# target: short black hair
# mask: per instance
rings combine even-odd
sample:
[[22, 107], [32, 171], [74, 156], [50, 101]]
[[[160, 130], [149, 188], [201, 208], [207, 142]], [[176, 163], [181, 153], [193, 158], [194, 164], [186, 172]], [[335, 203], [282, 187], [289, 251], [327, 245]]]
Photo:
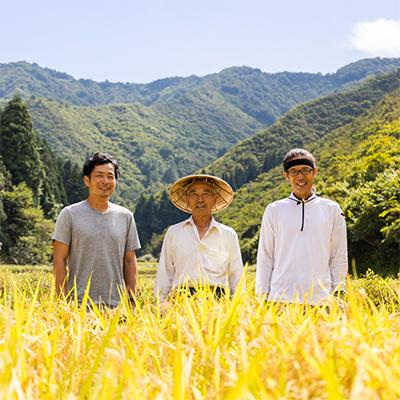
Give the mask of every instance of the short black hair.
[[114, 167], [115, 179], [119, 179], [118, 178], [120, 174], [119, 171], [119, 167], [117, 162], [115, 158], [105, 153], [97, 152], [93, 154], [93, 156], [88, 158], [85, 162], [83, 168], [83, 177], [86, 176], [90, 177], [91, 172], [92, 172], [97, 165], [101, 165], [109, 163], [113, 164]]

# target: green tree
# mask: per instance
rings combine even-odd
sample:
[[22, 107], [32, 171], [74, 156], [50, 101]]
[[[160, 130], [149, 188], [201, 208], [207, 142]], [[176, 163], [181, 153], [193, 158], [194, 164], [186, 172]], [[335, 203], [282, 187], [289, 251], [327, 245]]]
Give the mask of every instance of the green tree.
[[64, 205], [75, 203], [82, 200], [87, 197], [87, 190], [83, 183], [82, 172], [81, 168], [76, 164], [72, 163], [69, 159], [65, 163], [60, 163], [61, 177], [63, 184], [65, 192], [65, 199], [63, 202]]
[[6, 222], [6, 216], [3, 203], [4, 192], [10, 187], [11, 183], [11, 178], [9, 173], [6, 169], [2, 161], [2, 157], [0, 155], [0, 255], [5, 251], [5, 244], [7, 241], [7, 236], [5, 220]]
[[43, 182], [45, 173], [42, 161], [40, 155], [40, 146], [38, 137], [32, 126], [32, 122], [26, 106], [19, 96], [15, 96], [5, 107], [1, 115], [0, 124], [0, 154], [3, 158], [3, 163], [11, 175], [12, 184], [17, 185], [23, 181], [32, 191], [35, 204], [38, 205], [43, 191]]
[[44, 168], [45, 174], [43, 180], [43, 189], [40, 198], [40, 204], [43, 210], [45, 217], [48, 218], [54, 219], [58, 213], [61, 207], [61, 205], [66, 203], [67, 199], [61, 175], [60, 167], [53, 154], [49, 146], [45, 140], [40, 140], [40, 155]]
[[51, 235], [53, 228], [53, 222], [44, 218], [43, 212], [39, 207], [35, 206], [32, 192], [25, 183], [21, 183], [16, 186], [12, 186], [11, 190], [3, 192], [3, 204], [6, 217], [5, 222], [5, 238], [6, 236], [5, 251], [6, 257], [12, 262], [26, 264], [39, 264], [48, 262], [51, 252]]

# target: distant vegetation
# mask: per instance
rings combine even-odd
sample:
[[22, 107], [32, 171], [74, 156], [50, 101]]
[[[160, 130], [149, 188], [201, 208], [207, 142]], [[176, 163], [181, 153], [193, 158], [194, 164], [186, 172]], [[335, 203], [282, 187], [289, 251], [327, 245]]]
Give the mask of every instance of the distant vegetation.
[[[398, 246], [400, 215], [400, 188], [398, 166], [400, 162], [400, 143], [399, 139], [400, 123], [400, 72], [396, 71], [367, 81], [358, 87], [304, 104], [287, 113], [271, 127], [242, 142], [205, 170], [226, 178], [238, 189], [233, 205], [217, 217], [223, 222], [235, 228], [239, 235], [245, 261], [255, 262], [260, 222], [265, 206], [270, 202], [288, 195], [290, 188], [282, 178], [280, 163], [285, 152], [292, 147], [305, 146], [316, 153], [321, 168], [317, 188], [320, 193], [339, 202], [345, 210], [347, 216], [351, 257], [355, 259], [357, 268], [362, 272], [371, 267], [386, 273], [398, 271]], [[159, 207], [160, 195], [146, 198], [143, 204], [152, 208], [153, 219], [141, 219], [143, 207], [138, 215], [138, 222], [141, 230], [146, 232], [146, 220], [150, 225], [153, 220], [175, 222], [185, 216], [172, 214], [168, 217], [164, 208]], [[161, 246], [162, 234], [149, 240], [150, 251], [156, 252]], [[157, 233], [161, 234], [165, 228], [160, 222]]]
[[[258, 69], [246, 67], [234, 67], [204, 77], [168, 78], [145, 84], [98, 82], [82, 79], [76, 80], [72, 76], [25, 62], [0, 64], [0, 97], [7, 99], [17, 93], [28, 101], [33, 123], [40, 136], [46, 140], [58, 158], [68, 159], [81, 164], [86, 156], [97, 150], [112, 152], [119, 159], [123, 170], [122, 178], [115, 197], [117, 201], [133, 209], [142, 193], [157, 190], [161, 185], [172, 182], [177, 177], [202, 168], [221, 156], [239, 141], [251, 136], [259, 129], [273, 124], [281, 115], [296, 105], [319, 97], [356, 83], [369, 75], [400, 67], [400, 59], [383, 59], [377, 58], [359, 61], [342, 68], [333, 74], [288, 73], [264, 73]], [[242, 160], [256, 173], [257, 166], [253, 157], [246, 157]], [[243, 183], [245, 173], [239, 168], [234, 172], [236, 181]]]
[[[47, 241], [55, 216], [62, 205], [77, 201], [86, 195], [81, 179], [81, 165], [86, 156], [98, 150], [110, 152], [118, 158], [123, 173], [113, 200], [135, 210], [144, 252], [159, 253], [164, 228], [187, 216], [174, 208], [168, 200], [167, 185], [179, 177], [197, 170], [217, 174], [230, 182], [237, 192], [235, 203], [219, 217], [238, 231], [245, 261], [254, 261], [261, 215], [266, 204], [287, 194], [288, 188], [280, 179], [279, 165], [284, 154], [290, 147], [305, 146], [316, 152], [322, 166], [317, 190], [341, 203], [347, 215], [351, 255], [360, 271], [371, 265], [385, 272], [395, 271], [399, 217], [398, 171], [394, 166], [398, 161], [398, 96], [400, 59], [364, 59], [344, 67], [333, 74], [281, 73], [269, 74], [247, 67], [233, 67], [205, 77], [167, 78], [147, 84], [99, 83], [89, 80], [76, 80], [68, 75], [23, 62], [0, 65], [0, 103], [2, 107], [0, 133], [0, 240], [3, 244], [2, 257], [22, 263], [24, 257], [38, 263], [49, 255]], [[14, 93], [19, 93], [28, 105], [17, 96], [8, 103]], [[374, 78], [370, 77], [384, 71], [392, 71]]]
[[7, 103], [0, 116], [0, 258], [10, 262], [34, 264], [48, 262], [50, 254], [51, 236], [54, 220], [62, 204], [66, 204], [84, 195], [82, 184], [77, 183], [81, 180], [81, 173], [70, 161], [64, 162], [55, 158], [50, 148], [44, 140], [39, 138], [38, 134], [33, 128], [31, 118], [26, 105], [18, 96]]
[[[386, 96], [366, 114], [339, 128], [330, 132], [326, 137], [315, 142], [309, 143], [306, 147], [316, 155], [320, 169], [316, 187], [319, 194], [337, 201], [343, 208], [346, 216], [350, 249], [350, 258], [354, 257], [359, 274], [369, 268], [373, 268], [379, 272], [396, 274], [399, 270], [400, 202], [400, 175], [398, 166], [400, 165], [400, 88]], [[269, 171], [258, 175], [256, 179], [240, 188], [237, 192], [235, 200], [231, 207], [222, 214], [220, 219], [235, 228], [239, 234], [243, 254], [246, 259], [254, 261], [257, 249], [258, 233], [262, 214], [267, 204], [289, 194], [290, 189], [283, 179], [281, 165]]]

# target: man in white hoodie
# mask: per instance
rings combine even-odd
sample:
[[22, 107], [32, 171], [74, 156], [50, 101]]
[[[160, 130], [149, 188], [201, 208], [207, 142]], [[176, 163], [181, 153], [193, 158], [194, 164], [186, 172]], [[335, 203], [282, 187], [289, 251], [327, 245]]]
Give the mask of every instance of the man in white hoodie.
[[339, 293], [345, 291], [345, 279], [348, 268], [346, 226], [344, 215], [340, 207], [336, 202], [319, 197], [315, 193], [313, 187], [314, 180], [318, 170], [314, 156], [309, 152], [303, 149], [291, 149], [283, 159], [284, 176], [291, 186], [292, 192], [289, 197], [269, 204], [264, 213], [262, 220], [257, 259], [256, 284], [256, 292], [271, 301], [311, 304], [319, 304], [329, 297], [331, 293]]

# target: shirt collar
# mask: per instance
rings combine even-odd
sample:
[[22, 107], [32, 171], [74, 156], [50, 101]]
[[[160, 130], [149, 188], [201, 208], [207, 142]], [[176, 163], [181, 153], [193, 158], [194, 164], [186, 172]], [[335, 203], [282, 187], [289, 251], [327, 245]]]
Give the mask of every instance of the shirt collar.
[[[219, 222], [217, 222], [212, 216], [212, 218], [209, 229], [210, 231], [212, 228], [216, 228], [219, 231], [221, 232], [221, 228]], [[192, 216], [189, 216], [191, 217], [184, 221], [185, 225], [186, 224], [190, 223], [194, 228], [195, 226], [195, 224]]]
[[317, 195], [313, 190], [313, 192], [306, 200], [302, 200], [296, 197], [293, 192], [289, 195], [289, 199], [297, 202], [298, 203], [307, 203], [312, 200], [314, 200], [317, 196]]

